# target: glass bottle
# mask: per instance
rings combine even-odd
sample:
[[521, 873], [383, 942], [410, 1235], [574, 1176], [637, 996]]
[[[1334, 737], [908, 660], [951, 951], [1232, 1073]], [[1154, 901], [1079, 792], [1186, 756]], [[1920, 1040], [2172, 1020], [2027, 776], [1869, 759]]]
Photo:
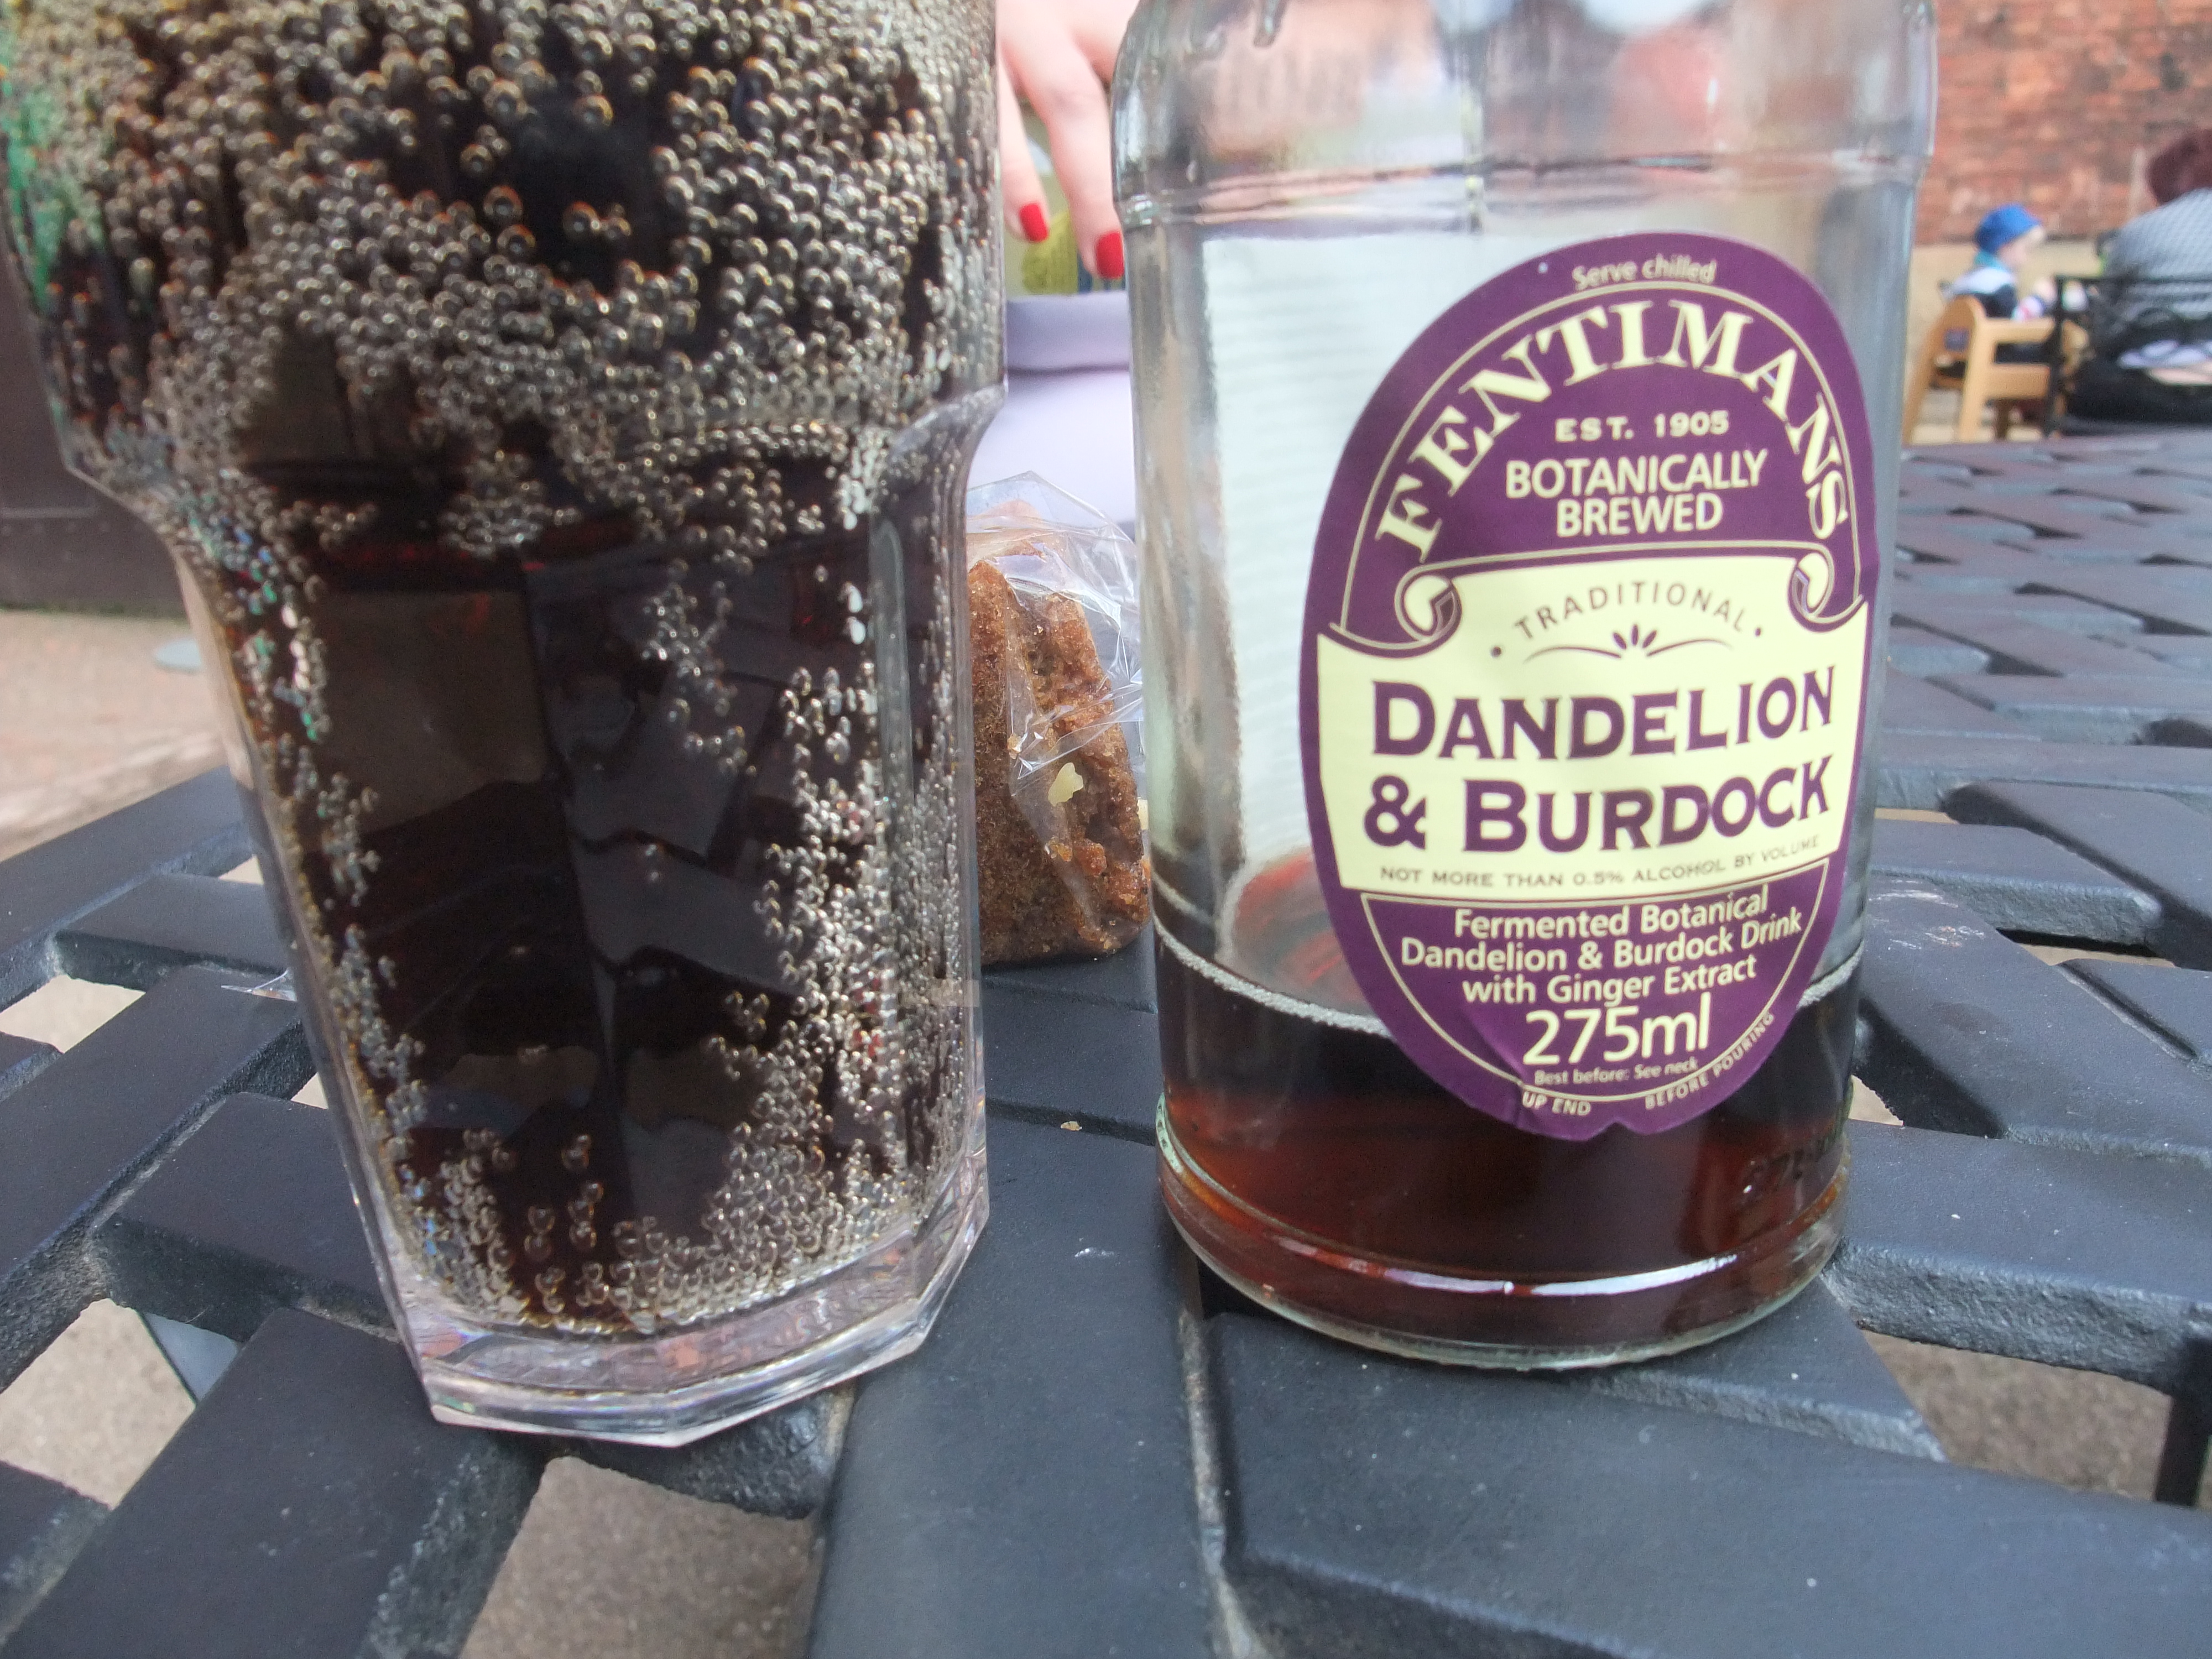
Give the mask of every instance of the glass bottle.
[[1001, 397], [992, 15], [981, 0], [639, 0], [633, 5], [419, 0], [21, 0], [0, 12], [0, 126], [9, 171], [5, 228], [32, 304], [66, 459], [165, 537], [231, 719], [231, 763], [292, 953], [293, 974], [397, 1322], [440, 1417], [478, 1425], [676, 1444], [883, 1362], [920, 1342], [984, 1218], [962, 544], [967, 458]]
[[1151, 793], [1165, 1091], [1159, 1128], [1165, 1198], [1186, 1238], [1227, 1279], [1293, 1318], [1374, 1346], [1481, 1365], [1571, 1366], [1665, 1353], [1745, 1325], [1807, 1284], [1836, 1244], [1873, 789], [1862, 747], [1876, 719], [1898, 446], [1907, 252], [1933, 110], [1932, 21], [1920, 0], [1146, 0], [1119, 62], [1114, 132], [1136, 350]]

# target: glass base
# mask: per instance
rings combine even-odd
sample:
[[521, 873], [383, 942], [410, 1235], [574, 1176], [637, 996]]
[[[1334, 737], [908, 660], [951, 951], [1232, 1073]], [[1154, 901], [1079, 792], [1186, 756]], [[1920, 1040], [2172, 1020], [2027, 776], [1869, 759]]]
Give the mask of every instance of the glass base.
[[[898, 1358], [921, 1346], [988, 1218], [987, 1170], [980, 1146], [962, 1159], [932, 1212], [864, 1255], [770, 1302], [655, 1336], [597, 1340], [566, 1334], [476, 1325], [445, 1312], [434, 1286], [417, 1278], [399, 1285], [397, 1304], [410, 1310], [405, 1334], [435, 1418], [450, 1425], [678, 1447]], [[392, 1250], [386, 1260], [404, 1276], [404, 1254]]]
[[[1572, 1369], [1649, 1360], [1694, 1347], [1743, 1329], [1788, 1302], [1819, 1273], [1841, 1240], [1841, 1198], [1848, 1176], [1848, 1151], [1827, 1188], [1792, 1222], [1761, 1240], [1759, 1249], [1657, 1270], [1613, 1276], [1504, 1279], [1424, 1264], [1400, 1263], [1356, 1255], [1347, 1247], [1310, 1236], [1254, 1210], [1208, 1176], [1182, 1149], [1163, 1106], [1158, 1126], [1162, 1188], [1168, 1211], [1187, 1243], [1205, 1264], [1240, 1292], [1296, 1323], [1358, 1346], [1404, 1357], [1474, 1367], [1508, 1370]], [[1390, 1323], [1376, 1323], [1361, 1314], [1387, 1304]]]

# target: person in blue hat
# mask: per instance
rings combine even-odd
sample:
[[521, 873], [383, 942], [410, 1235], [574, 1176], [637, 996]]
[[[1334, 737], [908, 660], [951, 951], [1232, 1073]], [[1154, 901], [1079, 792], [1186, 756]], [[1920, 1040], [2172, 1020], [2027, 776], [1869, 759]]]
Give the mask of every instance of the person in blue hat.
[[[2022, 295], [2019, 289], [2019, 271], [2045, 238], [2045, 226], [2021, 204], [2009, 204], [1991, 210], [1981, 221], [1975, 234], [1976, 258], [1967, 272], [1945, 289], [1946, 300], [1968, 295], [1978, 301], [1987, 316], [1998, 319], [2033, 319], [2045, 315], [2051, 296], [2039, 289]], [[2030, 357], [2040, 356], [2039, 348], [2030, 346]]]

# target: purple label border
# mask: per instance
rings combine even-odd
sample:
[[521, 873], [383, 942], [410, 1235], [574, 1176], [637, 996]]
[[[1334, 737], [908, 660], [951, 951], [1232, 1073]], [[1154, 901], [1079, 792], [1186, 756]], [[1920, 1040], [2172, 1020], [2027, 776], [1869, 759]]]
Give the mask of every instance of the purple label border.
[[[1442, 1035], [1373, 944], [1372, 900], [1395, 897], [1343, 886], [1319, 779], [1316, 641], [1322, 632], [1353, 645], [1336, 620], [1343, 612], [1352, 543], [1364, 526], [1377, 477], [1449, 367], [1470, 356], [1474, 343], [1560, 300], [1571, 264], [1641, 263], [1654, 255], [1704, 257], [1731, 267], [1729, 281], [1711, 289], [1717, 299], [1740, 295], [1784, 317], [1820, 368], [1834, 405], [1847, 482], [1852, 556], [1837, 560], [1814, 627], [1834, 625], [1862, 605], [1871, 605], [1881, 578], [1881, 552], [1870, 507], [1875, 477], [1870, 433], [1855, 361], [1832, 309], [1801, 273], [1753, 245], [1692, 233], [1643, 233], [1571, 246], [1524, 262], [1471, 291], [1425, 330], [1381, 380], [1346, 445], [1321, 520], [1308, 590], [1300, 676], [1301, 744], [1309, 819], [1320, 884], [1349, 968], [1373, 1011], [1421, 1069], [1476, 1109], [1525, 1130], [1568, 1140], [1586, 1139], [1618, 1122], [1638, 1133], [1659, 1133], [1703, 1115], [1739, 1089], [1771, 1054], [1814, 981], [1841, 904], [1850, 842], [1847, 828], [1837, 852], [1765, 881], [1818, 873], [1818, 899], [1781, 987], [1759, 1006], [1767, 1024], [1724, 1075], [1658, 1109], [1643, 1108], [1640, 1095], [1577, 1117], [1523, 1103], [1525, 1091], [1548, 1097], [1555, 1091], [1507, 1079], [1520, 1073], [1511, 1058], [1493, 1054], [1492, 1070], [1474, 1062]], [[1761, 884], [1749, 881], [1714, 889], [1638, 892], [1621, 902], [1677, 903]], [[1494, 912], [1608, 908], [1606, 900], [1510, 905], [1485, 900], [1480, 908]], [[1634, 553], [1603, 559], [1561, 549], [1557, 564], [1632, 561]], [[1863, 764], [1868, 698], [1862, 695], [1852, 753]], [[1382, 657], [1431, 647], [1417, 641], [1397, 650], [1359, 641], [1358, 648]], [[1418, 565], [1480, 562], [1481, 557], [1444, 549], [1450, 559], [1422, 557]], [[1871, 661], [1861, 662], [1862, 687], [1870, 690]], [[1398, 899], [1457, 908], [1451, 900]]]

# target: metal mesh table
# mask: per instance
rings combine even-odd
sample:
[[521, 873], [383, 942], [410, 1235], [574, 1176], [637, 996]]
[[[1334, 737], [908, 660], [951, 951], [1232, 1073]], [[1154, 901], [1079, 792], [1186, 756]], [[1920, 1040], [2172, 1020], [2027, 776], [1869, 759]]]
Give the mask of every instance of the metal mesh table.
[[[259, 894], [211, 878], [247, 854], [228, 781], [203, 777], [0, 866], [0, 1004], [63, 972], [148, 993], [66, 1056], [0, 1036], [0, 1381], [15, 1375], [98, 1296], [152, 1316], [205, 1397], [115, 1510], [0, 1465], [0, 1643], [7, 1656], [450, 1655], [462, 1644], [549, 1456], [577, 1455], [691, 1495], [823, 1522], [823, 1565], [810, 1640], [815, 1659], [1044, 1659], [1102, 1656], [2157, 1654], [2202, 1652], [2212, 1631], [2212, 1516], [2194, 1509], [2212, 1416], [2212, 441], [2178, 439], [1947, 449], [1907, 456], [1881, 791], [1884, 805], [1945, 814], [1881, 822], [1858, 1070], [1908, 1127], [1856, 1123], [1847, 1242], [1822, 1282], [1750, 1333], [1670, 1361], [1565, 1379], [1455, 1373], [1339, 1346], [1265, 1316], [1194, 1267], [1162, 1218], [1149, 1143], [1158, 1089], [1149, 956], [993, 975], [984, 988], [992, 1110], [992, 1225], [923, 1352], [862, 1382], [678, 1453], [561, 1443], [435, 1426], [387, 1327], [325, 1114], [286, 1099], [310, 1073], [293, 1006], [253, 991], [281, 965]], [[1860, 1329], [2128, 1377], [2173, 1401], [2154, 1504], [1950, 1466]], [[2018, 940], [2135, 951], [2052, 965]]]

